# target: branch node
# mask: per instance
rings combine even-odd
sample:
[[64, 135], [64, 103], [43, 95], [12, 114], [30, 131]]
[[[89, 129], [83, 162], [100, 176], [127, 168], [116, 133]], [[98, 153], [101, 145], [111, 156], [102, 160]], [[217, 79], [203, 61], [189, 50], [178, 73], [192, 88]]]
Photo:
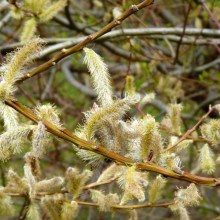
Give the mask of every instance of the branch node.
[[64, 54], [65, 54], [67, 50], [67, 49], [64, 48], [60, 51]]
[[98, 148], [99, 147], [95, 145], [93, 146], [92, 147], [93, 150], [97, 150]]
[[132, 5], [130, 8], [131, 10], [135, 12], [139, 10], [138, 6], [136, 5]]
[[94, 39], [93, 35], [89, 35], [87, 38], [87, 40], [91, 41], [92, 40]]
[[117, 25], [120, 25], [121, 23], [121, 21], [117, 20], [116, 19], [114, 23]]
[[174, 172], [180, 175], [183, 175], [184, 173], [185, 172], [177, 168], [174, 168], [173, 171]]

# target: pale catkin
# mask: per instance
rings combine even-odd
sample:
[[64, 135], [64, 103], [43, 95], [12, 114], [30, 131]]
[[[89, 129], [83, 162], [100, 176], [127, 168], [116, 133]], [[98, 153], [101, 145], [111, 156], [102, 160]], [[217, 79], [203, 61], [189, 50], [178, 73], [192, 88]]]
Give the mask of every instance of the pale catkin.
[[45, 22], [49, 21], [50, 20], [55, 16], [66, 6], [67, 0], [58, 0], [58, 1], [50, 5], [46, 8], [44, 10], [39, 16], [40, 17], [40, 21]]
[[84, 161], [86, 161], [88, 165], [93, 165], [93, 167], [98, 167], [105, 158], [104, 156], [94, 152], [82, 149], [78, 149], [77, 147], [74, 147], [74, 151], [75, 150], [78, 157]]
[[41, 14], [39, 13], [44, 10], [46, 5], [49, 1], [47, 0], [26, 0], [25, 3], [24, 7], [25, 5], [27, 9], [30, 9], [37, 14]]
[[7, 131], [14, 129], [17, 127], [18, 127], [18, 116], [16, 111], [10, 107], [1, 103], [0, 104], [0, 112], [1, 118], [2, 118], [4, 122], [4, 126]]
[[160, 176], [159, 174], [153, 182], [151, 182], [149, 190], [149, 201], [151, 204], [155, 203], [155, 201], [159, 200], [162, 194], [162, 191], [165, 186], [165, 185], [167, 181], [163, 178], [162, 178], [161, 174]]
[[112, 96], [113, 96], [112, 88], [110, 80], [110, 76], [106, 65], [101, 57], [91, 49], [87, 48], [84, 48], [85, 55], [84, 59], [84, 63], [87, 65], [88, 69], [91, 74], [93, 84], [98, 96], [97, 99], [101, 106], [111, 105], [113, 102]]
[[30, 198], [34, 197], [36, 193], [35, 187], [36, 181], [36, 179], [33, 174], [32, 171], [30, 164], [25, 164], [24, 167], [24, 175], [26, 180], [27, 180], [29, 187], [29, 194]]
[[88, 170], [84, 170], [81, 174], [79, 170], [75, 168], [69, 167], [66, 172], [66, 175], [65, 175], [67, 183], [67, 187], [69, 191], [69, 192], [73, 193], [73, 198], [77, 198], [81, 193], [83, 189], [84, 186], [89, 179], [92, 175], [92, 171]]
[[0, 187], [0, 213], [5, 216], [12, 216], [14, 214], [14, 210], [15, 211], [13, 206], [12, 203], [11, 197], [7, 195], [4, 191], [4, 188], [2, 187]]
[[61, 177], [55, 177], [47, 180], [43, 180], [36, 183], [35, 188], [37, 192], [55, 192], [60, 191], [64, 183], [64, 179]]
[[37, 115], [41, 120], [45, 119], [51, 123], [55, 125], [59, 128], [62, 128], [62, 125], [59, 118], [59, 112], [55, 106], [50, 104], [45, 104], [47, 105], [41, 105], [40, 107], [40, 105], [35, 108], [35, 111]]
[[129, 219], [127, 220], [138, 220], [138, 215], [137, 210], [133, 209], [134, 210], [129, 211]]
[[201, 131], [203, 137], [206, 138], [211, 141], [213, 145], [215, 145], [219, 143], [220, 143], [220, 120], [218, 119], [212, 119], [210, 120], [206, 123], [205, 123], [200, 127]]
[[119, 199], [117, 194], [112, 194], [112, 193], [105, 195], [102, 191], [96, 190], [94, 190], [90, 189], [91, 197], [91, 198], [93, 202], [98, 203], [99, 207], [99, 210], [104, 212], [112, 210], [111, 209], [111, 207], [119, 202]]
[[39, 158], [32, 153], [33, 152], [27, 152], [24, 157], [25, 163], [29, 165], [28, 166], [32, 167], [31, 168], [31, 171], [34, 176], [39, 176], [41, 173], [40, 169]]
[[127, 77], [126, 75], [125, 84], [125, 90], [130, 96], [135, 95], [135, 90], [134, 81], [134, 77], [132, 75], [128, 75]]
[[73, 220], [74, 217], [78, 208], [78, 205], [76, 201], [70, 201], [72, 202], [67, 201], [69, 202], [64, 202], [62, 206], [61, 216], [61, 220]]
[[64, 201], [64, 199], [63, 195], [59, 194], [54, 194], [56, 195], [48, 195], [44, 196], [41, 200], [41, 206], [45, 212], [48, 217], [52, 220], [60, 220], [61, 216], [62, 205]]
[[47, 137], [46, 130], [45, 126], [42, 121], [39, 121], [36, 129], [33, 130], [32, 145], [32, 151], [35, 156], [40, 158], [44, 155], [46, 151], [45, 146], [47, 142]]
[[156, 161], [160, 159], [160, 157], [162, 149], [162, 138], [159, 131], [158, 126], [158, 124], [152, 116], [148, 115], [142, 120], [143, 132], [143, 134], [141, 138], [141, 159], [143, 160], [147, 160], [151, 152]]
[[6, 67], [5, 70], [3, 74], [3, 79], [6, 83], [7, 84], [12, 84], [21, 77], [23, 76], [23, 68], [29, 64], [33, 61], [33, 59], [37, 57], [39, 52], [42, 48], [43, 41], [39, 38], [35, 38], [31, 40], [26, 42], [26, 44], [21, 48], [16, 51], [11, 53], [7, 55], [6, 64], [5, 63]]
[[155, 93], [149, 93], [145, 95], [141, 100], [139, 104], [140, 108], [141, 107], [148, 103], [152, 102], [155, 98]]
[[205, 144], [201, 149], [199, 156], [199, 167], [201, 168], [202, 172], [207, 173], [209, 174], [214, 173], [216, 167], [215, 166], [214, 155], [212, 151], [208, 145], [209, 144]]
[[19, 126], [9, 130], [0, 135], [0, 160], [7, 160], [12, 154], [19, 153], [23, 150], [23, 146], [22, 144], [27, 137], [28, 135], [35, 127], [34, 125], [28, 125], [26, 126]]
[[180, 220], [190, 220], [190, 218], [187, 210], [184, 206], [180, 206], [179, 209], [179, 214]]
[[145, 188], [148, 184], [148, 178], [146, 173], [143, 173], [136, 171], [136, 166], [131, 166], [133, 167], [126, 168], [123, 174], [118, 178], [117, 182], [124, 192], [123, 196], [120, 203], [122, 205], [126, 203], [127, 201], [131, 200], [136, 199], [140, 202], [143, 202], [145, 199]]
[[179, 153], [180, 152], [184, 149], [188, 148], [190, 145], [191, 144], [193, 143], [193, 140], [189, 140], [188, 139], [181, 141], [176, 147], [175, 145], [174, 151]]
[[179, 135], [181, 134], [181, 114], [182, 108], [183, 108], [181, 104], [169, 104], [167, 110], [167, 114], [163, 120], [162, 120], [161, 124], [171, 132], [176, 134]]
[[119, 176], [122, 172], [123, 170], [123, 166], [120, 166], [114, 163], [111, 165], [102, 172], [97, 181], [97, 182], [101, 182], [109, 179], [115, 177]]
[[198, 206], [202, 198], [200, 195], [196, 186], [194, 183], [192, 183], [185, 189], [179, 189], [175, 194], [175, 199], [176, 203], [180, 205], [185, 207], [186, 206]]
[[108, 107], [105, 107], [101, 108], [96, 112], [88, 118], [85, 127], [85, 132], [87, 139], [91, 139], [92, 136], [96, 129], [96, 124], [100, 122], [99, 121], [105, 117], [111, 118], [112, 119], [117, 120], [121, 119], [124, 114], [130, 109], [130, 106], [138, 102], [140, 98], [138, 95], [134, 95], [136, 96], [128, 96], [121, 100], [116, 101], [116, 102]]
[[40, 214], [40, 210], [39, 209], [38, 204], [37, 204], [33, 201], [31, 201], [30, 205], [28, 207], [26, 219], [29, 220], [34, 220], [32, 219], [36, 220], [40, 220], [42, 219]]
[[11, 170], [9, 170], [8, 173], [7, 177], [8, 181], [8, 183], [4, 189], [4, 192], [14, 193], [27, 194], [29, 190], [29, 186], [27, 180], [23, 178], [20, 177], [15, 171]]

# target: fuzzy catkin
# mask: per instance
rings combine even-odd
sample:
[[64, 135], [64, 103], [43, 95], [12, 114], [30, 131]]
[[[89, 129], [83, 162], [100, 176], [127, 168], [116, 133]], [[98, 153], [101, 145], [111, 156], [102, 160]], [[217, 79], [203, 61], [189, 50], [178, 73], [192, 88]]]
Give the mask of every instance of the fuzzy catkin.
[[60, 0], [50, 5], [46, 8], [44, 10], [39, 16], [41, 21], [46, 22], [50, 20], [60, 11], [66, 6], [67, 0]]
[[111, 105], [113, 102], [112, 96], [113, 96], [112, 88], [110, 80], [110, 76], [106, 65], [101, 57], [91, 49], [87, 48], [84, 48], [85, 55], [84, 62], [87, 66], [91, 75], [91, 76], [95, 90], [96, 91], [98, 96], [97, 100], [98, 100], [101, 106]]
[[211, 149], [208, 145], [209, 144], [205, 144], [201, 149], [199, 156], [199, 167], [201, 168], [202, 172], [210, 174], [214, 172], [216, 167], [215, 166], [214, 155]]
[[20, 37], [20, 41], [23, 43], [28, 41], [31, 40], [31, 37], [32, 39], [36, 31], [37, 22], [36, 22], [35, 18], [32, 18], [28, 20], [24, 23], [24, 27], [23, 29]]

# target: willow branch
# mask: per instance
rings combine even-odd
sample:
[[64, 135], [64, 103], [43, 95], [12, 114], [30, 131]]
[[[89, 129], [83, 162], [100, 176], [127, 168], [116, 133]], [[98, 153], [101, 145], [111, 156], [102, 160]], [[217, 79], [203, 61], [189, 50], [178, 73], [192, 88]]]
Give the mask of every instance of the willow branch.
[[95, 188], [99, 186], [111, 183], [116, 180], [119, 176], [116, 176], [114, 177], [104, 181], [99, 182], [95, 182], [87, 185], [82, 188], [85, 190], [92, 188]]
[[63, 48], [63, 49], [52, 58], [48, 61], [39, 66], [32, 71], [26, 74], [16, 82], [21, 82], [29, 78], [34, 76], [43, 71], [55, 65], [59, 61], [65, 57], [72, 54], [82, 50], [87, 44], [92, 42], [98, 38], [106, 33], [111, 31], [112, 29], [121, 24], [121, 22], [139, 10], [144, 8], [152, 4], [153, 4], [153, 0], [145, 0], [137, 5], [133, 5], [123, 13], [117, 18], [108, 24], [100, 30], [92, 34], [87, 37], [82, 41], [74, 46], [68, 49]]
[[[146, 204], [130, 205], [112, 205], [111, 208], [116, 209], [133, 209], [146, 208], [150, 208], [157, 207], [166, 208], [170, 206], [175, 204], [175, 201], [171, 201], [173, 202], [169, 202], [157, 204]], [[87, 202], [76, 200], [77, 204], [79, 205], [86, 206], [99, 207], [99, 204], [91, 202]], [[24, 194], [14, 193], [7, 193], [7, 195], [14, 197], [25, 197], [25, 195]], [[37, 197], [36, 197], [32, 199], [39, 200], [41, 199]], [[44, 194], [47, 195], [49, 194]]]
[[[154, 204], [148, 204], [132, 205], [115, 205], [111, 206], [111, 208], [116, 209], [133, 209], [146, 208], [150, 208], [157, 207], [166, 208], [170, 206], [170, 205], [174, 205], [176, 203], [174, 202], [166, 202], [168, 203]], [[88, 202], [79, 201], [75, 201], [80, 205], [87, 206], [98, 207], [100, 206], [96, 203]]]
[[[78, 137], [65, 128], [60, 129], [45, 119], [42, 120], [48, 132], [57, 136], [58, 137], [76, 145], [80, 148], [94, 152], [103, 156], [110, 159], [116, 163], [127, 166], [131, 166], [136, 165], [137, 169], [142, 171], [146, 171], [158, 173], [168, 177], [186, 181], [198, 184], [206, 185], [211, 186], [220, 186], [220, 178], [212, 178], [193, 175], [187, 172], [177, 173], [173, 171], [157, 165], [151, 162], [145, 163], [142, 162], [138, 163], [129, 158], [125, 157], [122, 155], [112, 152], [101, 146], [97, 146], [94, 142], [84, 140]], [[37, 124], [39, 120], [36, 114], [16, 100], [6, 100], [5, 103], [6, 104], [22, 114], [23, 115], [31, 120]], [[187, 135], [191, 134], [189, 131]], [[210, 108], [209, 114], [211, 110]], [[204, 120], [203, 118], [200, 120]]]

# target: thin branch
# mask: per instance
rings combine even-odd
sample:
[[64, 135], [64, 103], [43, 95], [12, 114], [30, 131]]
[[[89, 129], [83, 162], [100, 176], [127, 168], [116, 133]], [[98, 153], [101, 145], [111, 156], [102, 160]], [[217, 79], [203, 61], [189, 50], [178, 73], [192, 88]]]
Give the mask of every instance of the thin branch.
[[[162, 27], [154, 27], [152, 28], [124, 29], [122, 30], [115, 30], [107, 33], [95, 40], [98, 41], [103, 41], [124, 36], [130, 37], [131, 36], [149, 36], [149, 38], [161, 38], [161, 36], [166, 35], [170, 41], [171, 40], [177, 42], [180, 40], [180, 37], [174, 35], [179, 35], [183, 32], [183, 28], [177, 27], [168, 27], [170, 28]], [[191, 43], [195, 41], [195, 44], [208, 44], [215, 43], [219, 44], [220, 30], [216, 29], [210, 29], [190, 28], [185, 28], [185, 35], [190, 36], [200, 36], [207, 37], [210, 39], [202, 38], [203, 39], [188, 38], [184, 37], [181, 43], [187, 43], [185, 44]], [[50, 53], [55, 52], [63, 48], [67, 48], [75, 45], [81, 42], [87, 38], [85, 37], [75, 37], [71, 38], [44, 38], [45, 43], [51, 44], [60, 43], [55, 45], [50, 46], [43, 50], [39, 57], [42, 57]], [[22, 45], [22, 43], [13, 43], [4, 45], [6, 44], [0, 46], [0, 50], [3, 51], [10, 50]]]
[[[146, 204], [130, 205], [112, 205], [111, 208], [116, 209], [132, 209], [149, 208], [157, 207], [166, 208], [170, 206], [175, 204], [175, 201], [171, 201], [173, 202], [169, 202], [157, 204]], [[88, 202], [76, 200], [77, 204], [79, 205], [86, 206], [99, 207], [99, 204], [91, 202]], [[25, 196], [21, 194], [9, 193], [8, 194], [9, 196], [16, 197], [23, 197]], [[39, 196], [32, 199], [39, 200], [40, 200]], [[43, 195], [50, 195], [48, 194], [40, 194]]]
[[121, 22], [139, 10], [153, 4], [153, 0], [145, 0], [137, 5], [133, 5], [123, 13], [116, 19], [111, 22], [104, 27], [100, 30], [92, 34], [87, 37], [83, 41], [68, 49], [64, 48], [61, 51], [48, 61], [39, 66], [32, 71], [28, 73], [27, 73], [20, 79], [16, 82], [21, 82], [36, 75], [45, 70], [57, 64], [57, 62], [67, 56], [82, 50], [87, 44], [92, 42], [96, 39], [100, 37], [111, 30], [113, 28], [121, 24]]
[[213, 21], [220, 30], [220, 23], [215, 16], [210, 10], [204, 0], [199, 0], [199, 1], [204, 9], [206, 10]]
[[179, 52], [183, 37], [184, 37], [186, 29], [186, 27], [188, 20], [190, 12], [192, 7], [192, 2], [194, 1], [190, 0], [189, 5], [187, 10], [186, 15], [184, 20], [183, 31], [182, 33], [176, 49], [176, 55], [174, 59], [174, 65], [178, 60]]
[[[150, 208], [157, 207], [166, 208], [170, 206], [170, 205], [174, 205], [176, 203], [174, 202], [166, 202], [168, 203], [154, 204], [148, 204], [132, 205], [115, 205], [111, 206], [111, 208], [118, 209], [133, 209], [146, 208]], [[88, 202], [79, 201], [75, 201], [80, 205], [87, 206], [98, 207], [100, 206], [96, 203]]]
[[97, 187], [101, 185], [103, 185], [111, 183], [119, 177], [120, 176], [116, 176], [114, 177], [109, 179], [101, 182], [97, 182], [89, 184], [83, 187], [84, 190]]
[[210, 107], [208, 112], [200, 118], [198, 122], [190, 129], [173, 145], [172, 146], [168, 146], [165, 150], [165, 151], [169, 151], [176, 147], [176, 146], [184, 140], [187, 139], [188, 136], [195, 131], [208, 116], [214, 109], [214, 107]]

